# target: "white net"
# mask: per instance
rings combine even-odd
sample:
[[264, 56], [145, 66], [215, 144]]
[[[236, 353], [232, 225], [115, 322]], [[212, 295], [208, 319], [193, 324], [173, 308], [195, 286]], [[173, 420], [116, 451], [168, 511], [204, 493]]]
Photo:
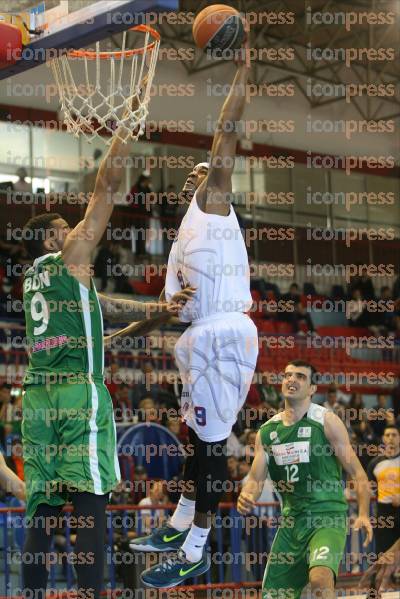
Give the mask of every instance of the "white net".
[[127, 39], [127, 31], [122, 34], [121, 50], [117, 51], [102, 51], [98, 41], [95, 51], [87, 50], [71, 51], [51, 62], [52, 70], [59, 92], [64, 121], [68, 131], [77, 137], [82, 134], [89, 142], [99, 136], [106, 144], [110, 144], [113, 136], [117, 136], [123, 141], [135, 140], [143, 134], [145, 121], [147, 117], [150, 92], [156, 66], [160, 41], [159, 34], [149, 27], [142, 25], [132, 28], [142, 36], [143, 47], [132, 49], [126, 49]]

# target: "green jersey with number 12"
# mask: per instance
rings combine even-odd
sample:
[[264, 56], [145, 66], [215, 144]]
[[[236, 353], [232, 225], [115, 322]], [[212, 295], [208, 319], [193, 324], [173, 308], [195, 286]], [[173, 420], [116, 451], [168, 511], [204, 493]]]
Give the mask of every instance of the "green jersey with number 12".
[[24, 384], [45, 384], [49, 382], [62, 382], [66, 379], [81, 378], [103, 379], [104, 358], [103, 339], [103, 321], [96, 290], [92, 280], [90, 290], [83, 285], [70, 273], [60, 253], [48, 254], [35, 260], [32, 267], [26, 271], [23, 287], [23, 292], [29, 362], [25, 377]]
[[282, 421], [282, 413], [278, 413], [263, 425], [260, 429], [260, 438], [267, 455], [269, 477], [273, 480], [276, 491], [282, 496], [282, 512], [284, 516], [310, 512], [346, 512], [347, 504], [344, 494], [342, 479], [342, 468], [334, 453], [333, 449], [324, 433], [324, 421], [327, 409], [312, 402], [308, 411], [297, 423], [286, 427]]

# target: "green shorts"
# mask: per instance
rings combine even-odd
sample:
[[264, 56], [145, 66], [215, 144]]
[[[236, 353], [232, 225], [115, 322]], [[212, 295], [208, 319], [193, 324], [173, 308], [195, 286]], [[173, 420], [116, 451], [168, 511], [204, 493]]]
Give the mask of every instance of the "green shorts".
[[285, 518], [280, 526], [274, 539], [268, 559], [262, 586], [262, 599], [298, 599], [309, 580], [309, 570], [316, 566], [325, 566], [332, 570], [336, 578], [345, 546], [347, 533], [346, 524], [346, 516], [343, 512], [305, 515]]
[[116, 431], [111, 397], [103, 382], [89, 382], [76, 384], [54, 384], [50, 386], [32, 385], [26, 387], [23, 399], [23, 412], [22, 433], [25, 477], [27, 493], [26, 517], [31, 519], [40, 503], [61, 506], [67, 501], [70, 492], [89, 492], [98, 495], [109, 493], [116, 485], [120, 479], [120, 474], [116, 446]]

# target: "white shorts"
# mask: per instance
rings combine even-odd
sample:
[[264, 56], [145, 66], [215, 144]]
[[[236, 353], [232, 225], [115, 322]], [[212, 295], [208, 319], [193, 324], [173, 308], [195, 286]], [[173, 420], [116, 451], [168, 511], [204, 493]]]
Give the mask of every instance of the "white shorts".
[[192, 324], [179, 339], [175, 347], [175, 356], [182, 380], [183, 388], [181, 400], [181, 409], [183, 418], [201, 440], [208, 442], [221, 441], [228, 438], [237, 419], [238, 414], [244, 403], [254, 375], [258, 353], [258, 338], [256, 326], [247, 315], [240, 313], [225, 313], [210, 316]]

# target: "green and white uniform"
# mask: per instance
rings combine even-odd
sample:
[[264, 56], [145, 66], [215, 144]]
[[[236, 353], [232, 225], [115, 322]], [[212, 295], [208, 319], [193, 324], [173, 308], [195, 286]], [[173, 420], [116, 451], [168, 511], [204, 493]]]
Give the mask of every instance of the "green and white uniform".
[[342, 469], [324, 432], [324, 421], [327, 410], [316, 404], [311, 404], [308, 411], [301, 420], [290, 426], [285, 426], [282, 420], [282, 413], [277, 414], [260, 428], [261, 441], [267, 455], [269, 475], [282, 499], [282, 520], [272, 545], [263, 579], [263, 599], [297, 599], [308, 582], [310, 568], [317, 566], [327, 566], [337, 575], [346, 540], [347, 527], [346, 523], [347, 503], [344, 496], [342, 480]]
[[112, 401], [104, 382], [103, 321], [97, 294], [92, 281], [90, 291], [72, 275], [64, 263], [60, 252], [39, 257], [25, 275], [23, 288], [29, 363], [24, 380], [23, 417], [22, 427], [25, 476], [27, 487], [27, 517], [32, 518], [39, 504], [62, 505], [71, 491], [84, 491], [100, 495], [110, 492], [121, 478], [116, 450], [116, 433]]

